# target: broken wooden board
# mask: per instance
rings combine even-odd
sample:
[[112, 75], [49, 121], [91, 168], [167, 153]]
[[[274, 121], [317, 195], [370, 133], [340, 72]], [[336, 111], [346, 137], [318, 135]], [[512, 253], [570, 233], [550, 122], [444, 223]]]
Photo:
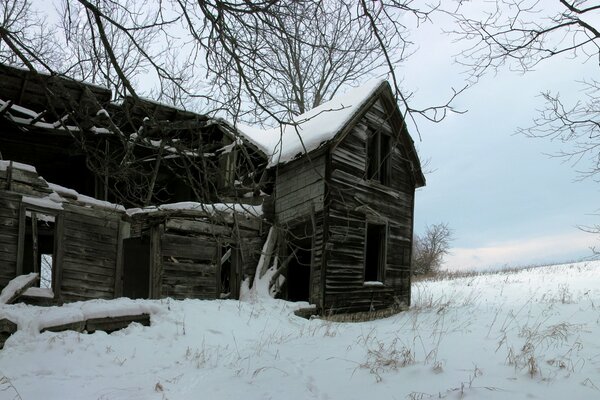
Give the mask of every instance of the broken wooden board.
[[35, 287], [30, 287], [23, 292], [22, 292], [17, 301], [30, 305], [43, 306], [52, 306], [55, 302], [54, 298], [55, 296], [51, 288], [41, 288], [33, 286]]
[[109, 333], [128, 327], [131, 323], [136, 322], [146, 326], [150, 326], [150, 314], [140, 314], [138, 315], [130, 315], [115, 317], [95, 318], [87, 320], [86, 325], [86, 331], [89, 333], [94, 333], [97, 329]]
[[17, 324], [6, 318], [2, 318], [1, 320], [0, 318], [0, 349], [2, 349], [6, 341], [17, 329]]
[[12, 279], [2, 290], [0, 294], [0, 304], [10, 304], [16, 300], [19, 296], [29, 288], [36, 284], [38, 280], [38, 273], [31, 273], [26, 275], [20, 275]]
[[109, 333], [128, 327], [131, 323], [136, 322], [146, 326], [150, 326], [150, 314], [138, 314], [136, 315], [128, 315], [116, 317], [111, 317], [95, 318], [67, 323], [58, 325], [44, 327], [41, 331], [41, 333], [46, 331], [55, 332], [60, 332], [70, 330], [81, 332], [93, 333], [97, 331], [102, 331]]
[[296, 316], [301, 317], [307, 319], [311, 319], [312, 316], [318, 314], [318, 310], [316, 306], [308, 306], [310, 307], [306, 307], [295, 310], [294, 313]]
[[48, 331], [51, 332], [60, 332], [70, 330], [78, 332], [82, 332], [85, 328], [86, 324], [85, 320], [81, 321], [77, 321], [69, 323], [52, 326], [48, 326], [43, 328], [40, 332], [41, 333]]

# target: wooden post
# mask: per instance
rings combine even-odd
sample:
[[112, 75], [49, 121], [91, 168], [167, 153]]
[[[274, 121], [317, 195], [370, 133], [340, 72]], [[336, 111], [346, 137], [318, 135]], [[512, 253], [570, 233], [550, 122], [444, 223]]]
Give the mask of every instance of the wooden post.
[[53, 266], [53, 283], [52, 287], [55, 299], [60, 299], [62, 282], [62, 276], [64, 257], [64, 236], [64, 221], [62, 216], [59, 212], [59, 214], [55, 216], [54, 247]]
[[39, 274], [41, 280], [41, 274], [38, 255], [38, 246], [37, 223], [37, 217], [35, 212], [31, 210], [31, 219], [32, 239], [33, 267], [33, 271]]
[[123, 239], [130, 237], [130, 223], [120, 220], [118, 226], [117, 249], [117, 254], [115, 272], [115, 276], [114, 297], [117, 298], [123, 296]]
[[9, 111], [13, 104], [14, 103], [10, 100], [9, 100], [1, 107], [0, 108], [0, 117], [2, 117], [5, 113]]
[[144, 202], [144, 206], [148, 206], [150, 204], [154, 190], [155, 185], [161, 162], [163, 152], [165, 144], [165, 140], [162, 138], [160, 147], [156, 158], [154, 170], [151, 181], [149, 187], [147, 196]]
[[13, 166], [13, 162], [14, 161], [10, 160], [9, 165], [7, 169], [7, 180], [6, 189], [7, 191], [11, 191], [12, 182]]
[[21, 204], [19, 216], [19, 232], [17, 248], [17, 257], [16, 276], [23, 275], [23, 262], [25, 241], [26, 227], [26, 209], [24, 205], [25, 204]]
[[107, 138], [105, 141], [105, 161], [104, 182], [104, 189], [103, 200], [108, 201], [108, 186], [109, 184], [108, 179], [109, 181], [108, 172], [108, 154], [110, 150], [109, 142]]
[[163, 272], [161, 248], [161, 238], [163, 229], [161, 225], [156, 225], [151, 228], [150, 239], [150, 249], [151, 253], [150, 262], [149, 296], [149, 297], [153, 299], [159, 298], [163, 295], [162, 290], [162, 284]]
[[309, 270], [309, 303], [314, 303], [313, 295], [314, 290], [313, 286], [314, 278], [314, 273], [313, 269], [315, 264], [315, 238], [317, 231], [317, 226], [315, 214], [315, 210], [314, 203], [311, 203], [311, 211], [310, 215], [311, 223], [311, 256]]

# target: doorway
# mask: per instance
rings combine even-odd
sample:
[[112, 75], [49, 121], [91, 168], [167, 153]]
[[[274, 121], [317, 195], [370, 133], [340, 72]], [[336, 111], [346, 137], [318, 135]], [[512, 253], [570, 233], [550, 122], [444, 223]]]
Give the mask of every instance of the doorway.
[[133, 299], [145, 299], [149, 298], [150, 275], [150, 239], [147, 235], [142, 237], [128, 238], [123, 240], [123, 296]]
[[286, 282], [287, 280], [287, 299], [290, 301], [309, 301], [310, 297], [310, 285], [311, 279], [312, 257], [313, 253], [312, 248], [312, 235], [299, 237], [290, 234], [287, 247], [288, 260]]

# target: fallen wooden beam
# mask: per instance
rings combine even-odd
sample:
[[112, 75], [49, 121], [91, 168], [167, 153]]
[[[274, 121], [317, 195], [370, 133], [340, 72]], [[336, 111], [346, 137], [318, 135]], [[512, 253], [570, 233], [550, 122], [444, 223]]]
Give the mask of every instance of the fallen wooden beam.
[[139, 314], [137, 315], [128, 315], [116, 317], [90, 318], [91, 319], [76, 321], [63, 324], [44, 327], [41, 331], [42, 333], [46, 331], [55, 332], [60, 332], [70, 330], [81, 332], [93, 333], [97, 331], [103, 331], [110, 333], [128, 327], [131, 323], [136, 322], [146, 326], [150, 326], [150, 314]]
[[2, 349], [6, 341], [17, 329], [17, 324], [6, 318], [2, 318], [1, 320], [0, 318], [0, 349]]
[[2, 290], [0, 294], [0, 304], [10, 304], [20, 297], [23, 292], [37, 283], [38, 279], [38, 273], [31, 273], [27, 275], [20, 275], [12, 279]]
[[70, 330], [78, 332], [83, 332], [85, 328], [86, 324], [85, 320], [81, 321], [77, 321], [69, 323], [52, 326], [44, 327], [40, 332], [42, 333], [47, 331], [54, 332], [60, 332]]
[[131, 323], [136, 322], [146, 326], [150, 326], [150, 314], [141, 314], [139, 315], [131, 315], [115, 317], [95, 318], [87, 320], [86, 325], [86, 330], [89, 334], [99, 330], [109, 333], [128, 327]]

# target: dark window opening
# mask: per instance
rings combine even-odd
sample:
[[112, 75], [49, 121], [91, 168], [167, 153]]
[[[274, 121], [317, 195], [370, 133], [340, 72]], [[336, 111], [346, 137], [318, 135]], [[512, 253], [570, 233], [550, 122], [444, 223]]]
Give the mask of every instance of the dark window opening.
[[221, 254], [222, 254], [220, 262], [220, 298], [230, 298], [231, 296], [232, 265], [232, 249], [230, 245], [226, 245], [221, 247]]
[[368, 131], [367, 148], [367, 179], [376, 181], [386, 185], [390, 183], [391, 177], [391, 137], [382, 133], [383, 132]]
[[364, 281], [376, 281], [383, 282], [386, 262], [386, 226], [382, 225], [367, 223], [365, 258], [364, 273]]
[[287, 275], [286, 279], [287, 287], [287, 299], [290, 301], [309, 301], [310, 291], [310, 271], [312, 263], [312, 242], [311, 238], [304, 238], [300, 240], [297, 239], [288, 245], [288, 256], [289, 260], [287, 268]]
[[24, 274], [34, 272], [39, 274], [39, 288], [52, 289], [55, 278], [55, 216], [50, 214], [43, 213], [35, 211], [26, 210], [25, 214], [26, 216], [24, 237], [23, 258], [22, 270]]

